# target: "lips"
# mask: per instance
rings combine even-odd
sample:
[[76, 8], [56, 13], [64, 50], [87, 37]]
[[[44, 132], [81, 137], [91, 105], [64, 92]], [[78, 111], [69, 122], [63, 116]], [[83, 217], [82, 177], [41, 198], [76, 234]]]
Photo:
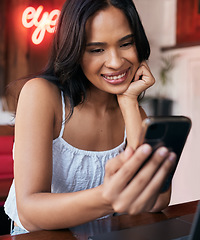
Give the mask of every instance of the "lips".
[[104, 78], [104, 80], [107, 82], [111, 84], [119, 84], [125, 81], [128, 74], [128, 70], [130, 69], [126, 69], [126, 70], [121, 71], [117, 73], [108, 74], [104, 74], [100, 75]]

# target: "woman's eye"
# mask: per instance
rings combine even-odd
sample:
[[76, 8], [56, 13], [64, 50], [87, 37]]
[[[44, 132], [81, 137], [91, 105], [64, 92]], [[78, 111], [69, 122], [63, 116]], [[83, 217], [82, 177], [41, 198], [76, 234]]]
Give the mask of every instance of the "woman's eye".
[[126, 47], [131, 46], [135, 43], [132, 41], [130, 42], [128, 42], [121, 45], [120, 47]]
[[101, 53], [105, 50], [103, 49], [93, 49], [89, 51], [92, 53]]

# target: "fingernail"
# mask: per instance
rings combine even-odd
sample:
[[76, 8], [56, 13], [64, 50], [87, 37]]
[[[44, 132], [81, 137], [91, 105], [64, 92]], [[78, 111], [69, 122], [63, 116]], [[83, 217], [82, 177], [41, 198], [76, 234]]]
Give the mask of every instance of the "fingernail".
[[152, 150], [153, 149], [149, 146], [151, 145], [145, 144], [142, 146], [142, 151], [147, 154], [150, 154]]
[[166, 147], [162, 147], [158, 150], [160, 155], [161, 157], [162, 155], [162, 157], [166, 155], [168, 153], [168, 149]]
[[176, 159], [176, 154], [173, 152], [172, 151], [169, 155], [168, 160], [171, 161], [175, 161]]

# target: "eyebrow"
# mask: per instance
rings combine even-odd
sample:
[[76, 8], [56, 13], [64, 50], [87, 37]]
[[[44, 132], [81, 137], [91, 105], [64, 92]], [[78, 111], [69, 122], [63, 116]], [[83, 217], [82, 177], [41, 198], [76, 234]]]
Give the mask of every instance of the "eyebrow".
[[133, 38], [134, 36], [134, 34], [130, 34], [128, 35], [123, 37], [118, 41], [120, 42], [124, 41], [130, 38]]
[[[104, 42], [91, 42], [87, 44], [86, 43], [86, 47], [93, 46], [103, 46], [107, 44]], [[121, 38], [121, 40], [120, 38], [118, 42], [122, 42], [130, 38], [133, 38], [134, 36], [134, 34], [130, 34], [128, 35], [127, 35]]]

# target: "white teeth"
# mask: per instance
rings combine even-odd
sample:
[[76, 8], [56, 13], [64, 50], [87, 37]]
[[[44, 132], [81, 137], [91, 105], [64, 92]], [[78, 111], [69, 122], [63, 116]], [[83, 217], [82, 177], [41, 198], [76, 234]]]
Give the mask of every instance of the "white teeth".
[[111, 77], [107, 76], [104, 75], [105, 78], [109, 80], [116, 80], [121, 78], [125, 76], [126, 72], [122, 74], [117, 76], [109, 76]]

